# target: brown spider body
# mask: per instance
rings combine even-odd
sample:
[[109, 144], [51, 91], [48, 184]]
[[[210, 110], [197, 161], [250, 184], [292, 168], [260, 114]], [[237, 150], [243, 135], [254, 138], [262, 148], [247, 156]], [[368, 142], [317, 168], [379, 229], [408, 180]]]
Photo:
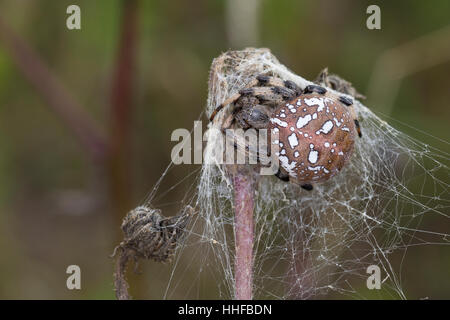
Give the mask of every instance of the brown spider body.
[[341, 92], [348, 95], [335, 94], [318, 85], [308, 85], [303, 91], [294, 82], [264, 75], [257, 76], [248, 86], [226, 100], [213, 111], [210, 117], [210, 121], [214, 121], [215, 115], [228, 105], [233, 105], [234, 109], [224, 121], [222, 127], [224, 131], [233, 125], [245, 129], [270, 129], [278, 134], [278, 139], [274, 143], [278, 144], [279, 151], [276, 155], [279, 161], [280, 169], [275, 175], [283, 181], [290, 181], [300, 184], [302, 188], [309, 190], [313, 189], [312, 183], [325, 181], [337, 174], [343, 167], [350, 157], [354, 146], [356, 134], [361, 137], [360, 127], [353, 108], [353, 99], [348, 97], [349, 92], [356, 93], [350, 83], [336, 76], [330, 80], [326, 69], [321, 74], [319, 84], [332, 84], [335, 89], [343, 88]]
[[273, 130], [278, 133], [279, 139], [275, 142], [279, 147], [278, 157], [282, 173], [288, 174], [291, 181], [301, 184], [307, 184], [325, 181], [339, 172], [350, 157], [354, 144], [357, 132], [353, 117], [348, 107], [333, 96], [314, 93], [302, 95], [277, 108], [273, 113], [270, 119], [269, 129]]

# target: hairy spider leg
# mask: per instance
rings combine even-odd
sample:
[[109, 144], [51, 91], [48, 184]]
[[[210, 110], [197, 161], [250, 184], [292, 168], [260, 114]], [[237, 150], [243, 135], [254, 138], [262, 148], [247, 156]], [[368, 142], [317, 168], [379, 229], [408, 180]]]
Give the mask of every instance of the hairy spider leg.
[[[292, 81], [288, 80], [284, 81], [278, 78], [273, 77], [264, 75], [258, 75], [255, 80], [251, 81], [246, 87], [230, 97], [220, 104], [212, 113], [209, 120], [212, 122], [217, 114], [219, 112], [226, 106], [235, 102], [243, 95], [253, 95], [261, 97], [264, 101], [271, 100], [267, 98], [267, 92], [265, 88], [270, 88], [271, 92], [278, 95], [282, 96], [282, 100], [284, 101], [292, 99], [300, 95], [303, 91]], [[264, 87], [254, 88], [259, 85], [264, 86]], [[253, 90], [255, 89], [265, 89], [263, 90]], [[275, 100], [276, 104], [279, 102]]]

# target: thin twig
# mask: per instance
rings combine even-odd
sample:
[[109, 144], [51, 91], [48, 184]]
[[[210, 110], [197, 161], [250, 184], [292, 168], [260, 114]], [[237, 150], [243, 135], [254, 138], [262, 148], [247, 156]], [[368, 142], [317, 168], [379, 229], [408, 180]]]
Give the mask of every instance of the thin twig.
[[[114, 279], [115, 295], [118, 300], [130, 300], [131, 296], [129, 295], [128, 290], [129, 286], [126, 280], [126, 269], [129, 258], [129, 252], [126, 250], [122, 250], [122, 248], [116, 248], [116, 250], [119, 250], [119, 255], [116, 260], [116, 266], [114, 275]], [[114, 251], [113, 257], [116, 253]]]

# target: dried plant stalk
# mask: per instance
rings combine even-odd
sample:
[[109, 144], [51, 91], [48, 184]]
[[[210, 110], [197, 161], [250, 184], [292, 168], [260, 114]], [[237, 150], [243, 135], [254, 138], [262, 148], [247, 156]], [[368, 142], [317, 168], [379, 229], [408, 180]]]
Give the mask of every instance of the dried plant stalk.
[[254, 232], [253, 212], [254, 210], [254, 182], [253, 175], [247, 170], [238, 170], [233, 178], [234, 190], [235, 222], [234, 228], [235, 232], [235, 299], [240, 300], [252, 300], [253, 273], [253, 254]]
[[118, 253], [116, 265], [116, 271], [114, 274], [114, 282], [117, 300], [127, 300], [131, 298], [128, 292], [128, 284], [125, 278], [127, 264], [129, 260], [134, 260], [136, 269], [138, 259], [151, 259], [157, 262], [168, 263], [172, 261], [176, 250], [185, 233], [185, 229], [190, 220], [195, 213], [193, 208], [188, 206], [184, 209], [183, 213], [177, 216], [165, 218], [161, 214], [161, 210], [155, 209], [145, 206], [139, 206], [127, 214], [124, 219], [121, 227], [124, 234], [124, 239], [114, 251], [113, 258]]

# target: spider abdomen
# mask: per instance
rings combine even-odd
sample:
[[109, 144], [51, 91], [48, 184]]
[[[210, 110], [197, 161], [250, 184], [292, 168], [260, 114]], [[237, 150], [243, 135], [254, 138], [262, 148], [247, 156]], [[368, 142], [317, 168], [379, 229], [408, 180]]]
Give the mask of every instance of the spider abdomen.
[[301, 184], [319, 182], [327, 180], [339, 172], [351, 155], [357, 133], [352, 115], [348, 106], [333, 96], [312, 93], [302, 95], [277, 108], [271, 116], [269, 128], [275, 130], [279, 135], [279, 140], [274, 142], [279, 146], [278, 158], [281, 170], [285, 171], [290, 176], [290, 180]]

